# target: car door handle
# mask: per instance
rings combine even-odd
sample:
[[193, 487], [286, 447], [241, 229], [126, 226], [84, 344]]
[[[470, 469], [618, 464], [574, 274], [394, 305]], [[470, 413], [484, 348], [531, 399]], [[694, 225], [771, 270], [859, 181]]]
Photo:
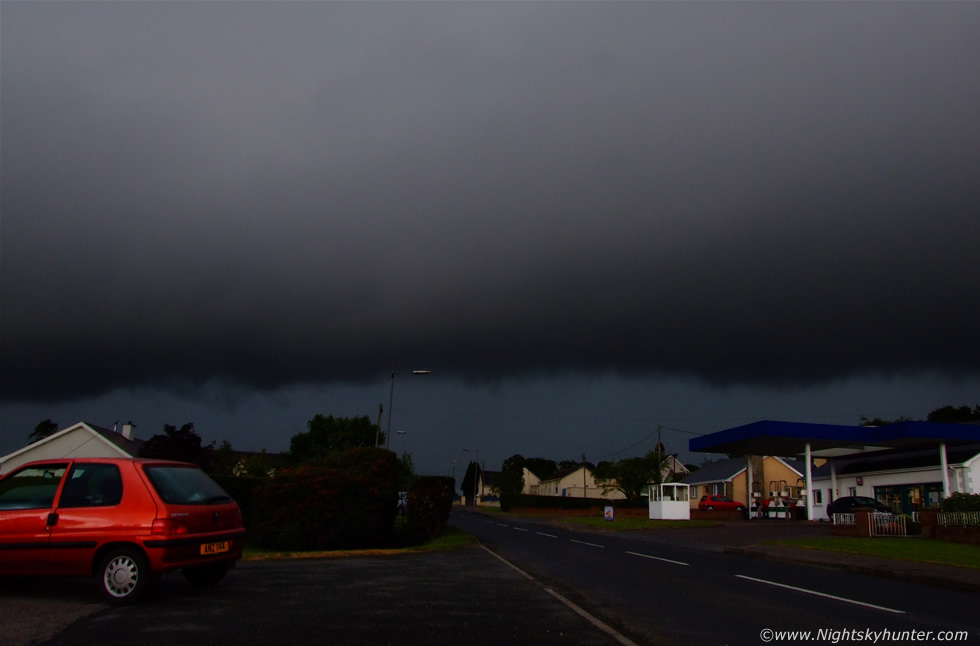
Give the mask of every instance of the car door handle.
[[49, 513], [47, 517], [47, 527], [49, 528], [57, 524], [59, 517], [58, 513]]

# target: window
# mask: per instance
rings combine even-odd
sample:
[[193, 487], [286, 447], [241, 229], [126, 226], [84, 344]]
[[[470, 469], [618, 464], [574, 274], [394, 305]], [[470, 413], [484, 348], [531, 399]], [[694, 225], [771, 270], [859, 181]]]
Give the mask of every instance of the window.
[[67, 464], [62, 463], [37, 466], [24, 469], [13, 474], [0, 483], [0, 509], [6, 510], [27, 509], [46, 509], [52, 507], [55, 495], [66, 471]]
[[690, 493], [691, 497], [697, 497], [698, 495], [698, 486], [693, 484], [690, 488]]
[[814, 504], [818, 505], [822, 504], [822, 490], [818, 489], [814, 490]]
[[168, 466], [146, 466], [145, 472], [154, 488], [164, 502], [171, 504], [207, 504], [226, 503], [232, 500], [223, 489], [201, 470], [196, 467]]
[[106, 506], [118, 505], [121, 501], [123, 490], [121, 476], [118, 466], [113, 464], [76, 463], [72, 469], [59, 503], [59, 507], [68, 508]]
[[857, 487], [849, 487], [848, 491], [848, 495], [851, 496], [857, 496]]

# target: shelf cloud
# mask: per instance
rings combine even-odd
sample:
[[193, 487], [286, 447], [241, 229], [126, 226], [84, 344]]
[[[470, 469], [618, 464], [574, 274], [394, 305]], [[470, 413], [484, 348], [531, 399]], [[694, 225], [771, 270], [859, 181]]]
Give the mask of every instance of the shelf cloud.
[[396, 365], [420, 366], [466, 382], [590, 372], [694, 378], [717, 384], [817, 384], [854, 375], [921, 373], [976, 377], [980, 371], [980, 262], [979, 3], [394, 3], [4, 3], [2, 28], [0, 400], [59, 401], [137, 385], [178, 391], [217, 380], [260, 391], [316, 382], [361, 382]]

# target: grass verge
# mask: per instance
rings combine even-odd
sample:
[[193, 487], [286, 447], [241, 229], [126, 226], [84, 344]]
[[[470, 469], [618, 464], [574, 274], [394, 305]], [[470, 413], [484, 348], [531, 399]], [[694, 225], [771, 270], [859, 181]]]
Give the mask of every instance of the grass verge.
[[662, 530], [713, 527], [721, 525], [719, 521], [701, 520], [653, 520], [641, 517], [629, 518], [617, 518], [611, 521], [596, 517], [567, 517], [559, 520], [565, 524], [578, 525], [598, 529], [612, 531], [643, 530]]
[[253, 546], [246, 546], [242, 561], [292, 560], [315, 559], [348, 558], [362, 556], [392, 555], [452, 550], [468, 546], [478, 542], [475, 537], [448, 524], [439, 537], [421, 545], [395, 548], [382, 548], [374, 549], [296, 552], [287, 552], [267, 550]]
[[916, 538], [862, 538], [838, 536], [825, 537], [790, 539], [767, 541], [763, 545], [782, 545], [810, 549], [850, 553], [898, 560], [940, 564], [980, 569], [980, 546]]
[[604, 516], [564, 516], [560, 510], [549, 513], [543, 511], [529, 512], [502, 512], [499, 507], [487, 507], [479, 508], [480, 513], [498, 514], [516, 518], [524, 518], [534, 520], [547, 520], [551, 522], [574, 525], [609, 531], [652, 530], [664, 530], [684, 528], [697, 528], [714, 527], [724, 524], [720, 521], [702, 520], [652, 520], [646, 517], [630, 517], [620, 516], [611, 521], [605, 520]]

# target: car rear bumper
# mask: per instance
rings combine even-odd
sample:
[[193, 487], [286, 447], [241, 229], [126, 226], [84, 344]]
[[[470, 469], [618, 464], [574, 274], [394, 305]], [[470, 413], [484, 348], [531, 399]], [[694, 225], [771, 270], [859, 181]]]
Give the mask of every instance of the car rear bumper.
[[197, 566], [229, 561], [233, 563], [242, 557], [246, 536], [246, 529], [225, 532], [202, 534], [172, 536], [147, 539], [143, 544], [151, 563], [152, 571], [168, 571], [185, 567]]

